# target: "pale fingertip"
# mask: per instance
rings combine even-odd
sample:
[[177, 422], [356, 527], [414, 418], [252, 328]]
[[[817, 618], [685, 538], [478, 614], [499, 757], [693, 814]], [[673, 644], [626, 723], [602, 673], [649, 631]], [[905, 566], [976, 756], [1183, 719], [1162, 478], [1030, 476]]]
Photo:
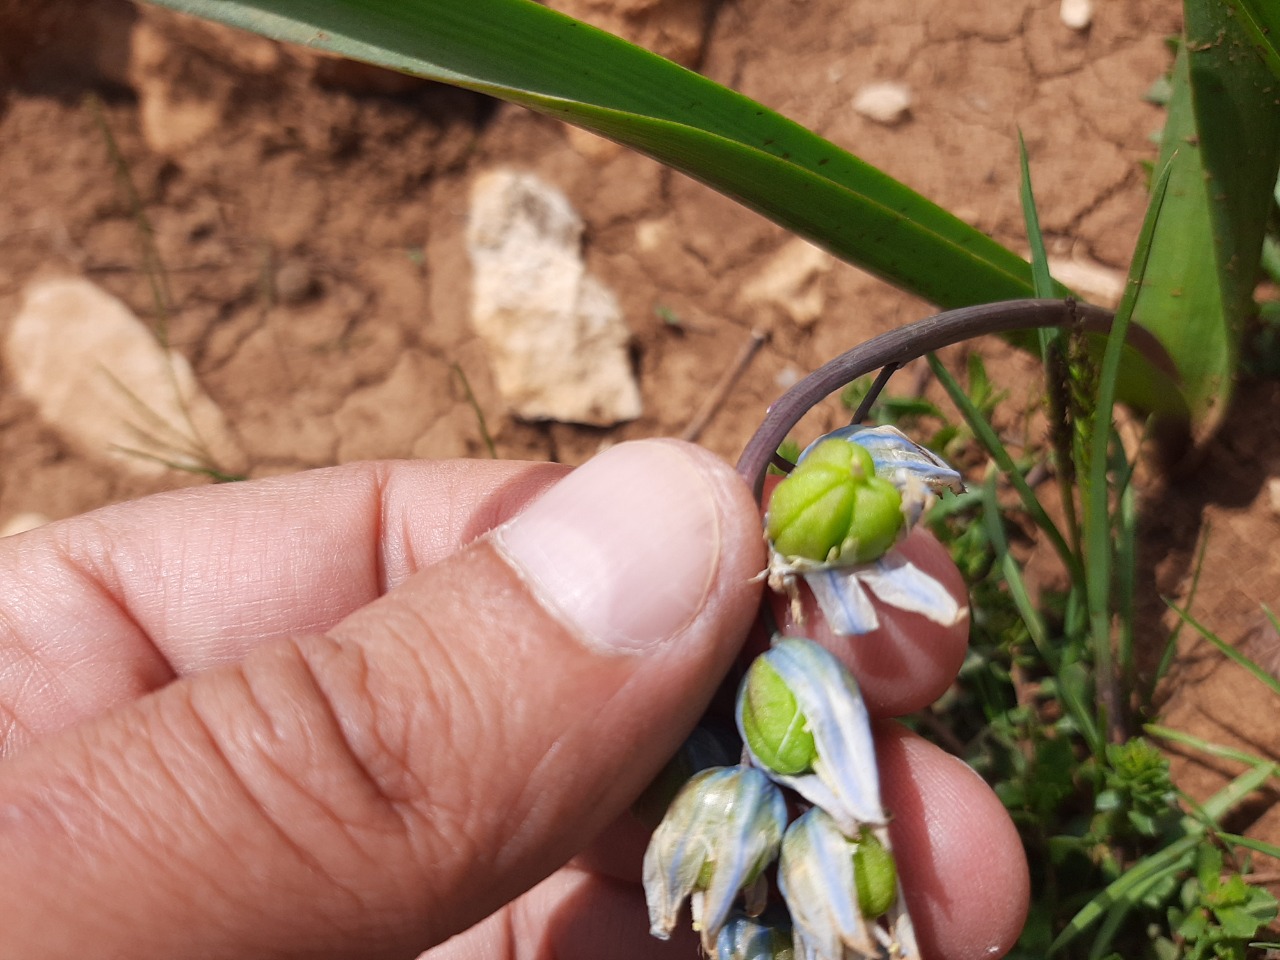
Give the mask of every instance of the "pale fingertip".
[[895, 723], [877, 725], [877, 749], [886, 806], [892, 816], [890, 830], [905, 893], [923, 954], [941, 960], [973, 960], [1003, 956], [1015, 944], [1027, 917], [1030, 885], [1026, 856], [1014, 824], [991, 788], [966, 764]]
[[[802, 596], [801, 619], [798, 623], [785, 596], [773, 595], [774, 613], [784, 632], [807, 636], [826, 647], [846, 664], [856, 677], [871, 715], [878, 717], [899, 716], [922, 709], [940, 697], [952, 683], [965, 657], [970, 619], [966, 615], [953, 625], [941, 625], [923, 616], [883, 604], [872, 597], [881, 626], [865, 635], [851, 637], [833, 634], [807, 591]], [[949, 592], [967, 606], [967, 595], [962, 578], [943, 545], [927, 532], [917, 528], [896, 548], [920, 569], [941, 582]]]

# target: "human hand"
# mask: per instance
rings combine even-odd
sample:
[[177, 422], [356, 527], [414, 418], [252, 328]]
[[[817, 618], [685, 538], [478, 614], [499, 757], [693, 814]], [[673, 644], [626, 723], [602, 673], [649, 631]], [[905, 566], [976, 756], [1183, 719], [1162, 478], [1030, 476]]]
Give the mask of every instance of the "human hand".
[[[617, 446], [569, 476], [557, 465], [475, 462], [361, 464], [251, 483], [189, 490], [121, 504], [0, 542], [0, 957], [409, 957], [433, 945], [432, 960], [693, 956], [692, 938], [664, 944], [649, 939], [636, 852], [643, 836], [625, 811], [701, 714], [741, 647], [755, 613], [764, 558], [757, 507], [735, 474], [702, 450], [668, 441]], [[953, 960], [997, 954], [1013, 943], [1025, 914], [1028, 876], [1019, 843], [998, 801], [967, 767], [889, 723], [878, 736], [883, 787], [901, 872], [925, 956]], [[859, 638], [854, 665], [873, 710], [882, 714], [922, 705], [947, 685], [963, 654], [963, 630], [941, 630], [912, 615], [885, 609], [881, 634]], [[936, 542], [914, 536], [905, 546], [917, 564], [940, 575], [951, 569]]]

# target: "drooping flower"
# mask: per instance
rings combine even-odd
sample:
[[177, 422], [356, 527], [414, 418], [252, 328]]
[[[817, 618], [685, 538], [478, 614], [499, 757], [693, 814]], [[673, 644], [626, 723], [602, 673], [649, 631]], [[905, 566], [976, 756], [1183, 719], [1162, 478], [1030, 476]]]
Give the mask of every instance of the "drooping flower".
[[875, 923], [863, 914], [858, 902], [855, 874], [854, 847], [833, 820], [822, 809], [815, 807], [792, 823], [783, 837], [777, 882], [791, 914], [795, 944], [802, 960], [845, 960], [850, 954], [856, 958], [879, 957]]
[[764, 907], [767, 892], [762, 872], [776, 857], [787, 819], [786, 801], [777, 786], [760, 770], [746, 766], [712, 768], [694, 776], [675, 798], [652, 837], [644, 858], [643, 878], [653, 935], [666, 940], [676, 925], [683, 900], [690, 897], [695, 929], [700, 930], [705, 951], [711, 953], [740, 893], [743, 897], [747, 914], [758, 914]]
[[848, 564], [868, 562], [882, 555], [896, 540], [904, 524], [901, 494], [892, 483], [876, 476], [873, 458], [866, 449], [846, 439], [828, 438], [810, 450], [788, 477], [774, 490], [766, 516], [767, 535], [775, 550], [784, 557], [812, 564]]
[[934, 454], [917, 445], [894, 427], [846, 427], [818, 439], [803, 452], [791, 474], [775, 487], [765, 518], [770, 550], [769, 580], [774, 589], [787, 591], [798, 609], [795, 577], [802, 577], [810, 587], [833, 633], [857, 636], [878, 628], [879, 622], [867, 590], [888, 604], [948, 626], [958, 623], [968, 612], [944, 586], [891, 548], [911, 530], [942, 489], [961, 487], [959, 474]]
[[877, 767], [868, 713], [853, 675], [836, 657], [820, 645], [804, 637], [776, 638], [773, 646], [754, 661], [738, 690], [736, 720], [750, 759], [778, 783], [794, 790], [829, 813], [849, 837], [857, 837], [863, 825], [882, 825], [887, 821], [881, 802]]

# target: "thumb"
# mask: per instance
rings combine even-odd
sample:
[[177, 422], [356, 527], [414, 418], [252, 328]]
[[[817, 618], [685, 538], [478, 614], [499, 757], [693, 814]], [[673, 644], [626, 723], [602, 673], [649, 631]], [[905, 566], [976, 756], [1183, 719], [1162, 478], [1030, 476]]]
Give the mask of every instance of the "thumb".
[[327, 634], [267, 642], [240, 664], [179, 682], [104, 717], [38, 743], [0, 766], [0, 901], [6, 905], [3, 957], [409, 957], [465, 928], [553, 871], [627, 807], [702, 712], [754, 618], [763, 554], [757, 508], [738, 477], [706, 452], [681, 443], [653, 441], [619, 445], [566, 477], [515, 520], [352, 615]]

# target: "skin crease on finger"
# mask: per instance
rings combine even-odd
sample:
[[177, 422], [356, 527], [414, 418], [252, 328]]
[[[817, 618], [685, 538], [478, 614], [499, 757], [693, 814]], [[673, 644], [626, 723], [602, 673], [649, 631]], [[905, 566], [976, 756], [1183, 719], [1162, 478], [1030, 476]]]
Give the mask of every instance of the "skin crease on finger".
[[33, 740], [148, 693], [180, 676], [240, 660], [267, 637], [322, 631], [427, 565], [438, 561], [516, 513], [568, 471], [562, 465], [490, 461], [364, 463], [239, 484], [188, 489], [116, 505], [0, 541], [0, 758], [11, 755]]
[[[202, 538], [218, 548], [205, 551], [210, 570], [235, 568], [236, 549], [264, 549], [263, 539], [219, 541], [225, 519], [240, 509], [245, 530], [277, 511], [293, 515], [295, 524], [308, 525], [308, 511], [322, 503], [329, 508], [327, 535], [334, 543], [350, 537], [368, 544], [368, 550], [354, 552], [355, 560], [379, 571], [370, 576], [350, 577], [352, 556], [334, 558], [335, 548], [322, 543], [309, 553], [315, 564], [336, 563], [342, 567], [318, 570], [311, 589], [330, 590], [336, 581], [358, 588], [342, 603], [359, 605], [365, 592], [375, 595], [420, 567], [445, 555], [518, 510], [563, 474], [563, 468], [546, 465], [411, 465], [363, 464], [265, 483], [187, 492], [125, 505], [95, 514], [92, 529], [80, 526], [79, 552], [72, 554], [76, 576], [67, 581], [72, 600], [78, 589], [85, 600], [122, 587], [121, 570], [143, 572], [158, 547], [191, 562], [202, 555], [191, 547]], [[970, 847], [946, 834], [984, 818], [996, 824], [1004, 811], [979, 802], [984, 785], [970, 772], [943, 769], [954, 762], [926, 745], [908, 755], [909, 782], [919, 784], [913, 809], [909, 790], [896, 812], [908, 847], [920, 836], [930, 854], [921, 858], [925, 891], [965, 888], [978, 864], [989, 867], [991, 854], [980, 835]], [[923, 624], [906, 624], [901, 632], [859, 638], [866, 655], [844, 655], [861, 677], [874, 710], [880, 714], [915, 708], [935, 697], [937, 684], [949, 683], [963, 654], [965, 625], [955, 632]], [[1016, 875], [995, 875], [983, 889], [989, 900], [927, 895], [922, 908], [933, 920], [926, 938], [946, 929], [945, 948], [929, 955], [957, 960], [988, 955], [1022, 920], [993, 916], [992, 905], [1025, 902], [1025, 888], [1019, 895]], [[903, 547], [919, 566], [955, 577], [940, 546], [930, 538], [913, 536]], [[56, 562], [66, 545], [76, 541], [72, 521], [25, 536], [24, 552], [45, 537], [62, 537], [45, 559]], [[255, 640], [247, 627], [218, 634], [227, 648], [211, 650], [220, 659], [235, 658]], [[916, 820], [939, 804], [958, 809], [953, 827]], [[295, 596], [298, 610], [273, 613], [287, 633], [289, 616], [314, 616], [306, 597]], [[181, 607], [156, 595], [133, 594], [156, 604], [157, 616], [181, 614]], [[95, 687], [84, 699], [124, 701], [139, 695]], [[197, 571], [183, 585], [188, 589], [226, 589]], [[191, 625], [174, 620], [157, 620], [176, 644]], [[892, 745], [886, 755], [886, 794], [891, 796], [894, 757]], [[208, 496], [228, 496], [218, 510], [208, 509]], [[952, 906], [972, 905], [974, 916], [953, 915]], [[1020, 847], [1008, 854], [1026, 877]], [[14, 544], [0, 543], [0, 568], [9, 571], [2, 555]], [[184, 669], [204, 669], [195, 659], [184, 661]], [[289, 568], [259, 567], [286, 576]]]

